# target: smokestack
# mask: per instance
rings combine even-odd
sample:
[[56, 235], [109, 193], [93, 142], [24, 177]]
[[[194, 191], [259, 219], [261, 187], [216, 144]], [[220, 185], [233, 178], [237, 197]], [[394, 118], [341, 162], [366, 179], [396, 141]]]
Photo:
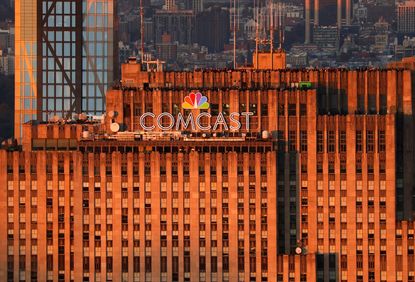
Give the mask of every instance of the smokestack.
[[346, 25], [350, 25], [351, 23], [351, 0], [346, 0]]
[[305, 44], [309, 44], [310, 42], [310, 0], [305, 0]]
[[277, 6], [278, 10], [278, 22], [279, 40], [279, 50], [282, 50], [284, 41], [285, 23], [285, 5], [286, 4], [279, 2]]
[[144, 61], [144, 13], [143, 0], [140, 0], [140, 26], [141, 32], [140, 30], [141, 36], [141, 63], [145, 62]]
[[315, 0], [314, 3], [314, 25], [315, 27], [319, 26], [319, 0]]
[[236, 58], [236, 52], [237, 28], [237, 18], [236, 20], [237, 15], [236, 12], [237, 14], [236, 8], [237, 10], [237, 0], [230, 0], [230, 8], [231, 12], [230, 17], [231, 25], [231, 29], [233, 32], [233, 57], [234, 69], [238, 68], [237, 67]]
[[342, 22], [342, 0], [337, 0], [337, 28], [340, 30]]

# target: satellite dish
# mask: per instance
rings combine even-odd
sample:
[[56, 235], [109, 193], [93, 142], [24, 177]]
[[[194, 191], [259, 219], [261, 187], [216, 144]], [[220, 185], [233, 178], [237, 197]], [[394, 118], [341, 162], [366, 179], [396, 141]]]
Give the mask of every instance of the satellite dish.
[[89, 131], [84, 131], [82, 132], [82, 136], [84, 139], [88, 139], [90, 136], [90, 135]]
[[110, 126], [111, 131], [114, 133], [118, 132], [120, 129], [120, 125], [117, 123], [112, 123]]
[[86, 121], [88, 117], [87, 116], [85, 113], [81, 113], [80, 115], [79, 113], [79, 120], [85, 121], [85, 119]]
[[50, 120], [52, 122], [58, 122], [60, 119], [61, 118], [57, 115], [53, 116]]
[[295, 252], [298, 256], [299, 255], [302, 253], [302, 248], [301, 247], [297, 247], [295, 250]]

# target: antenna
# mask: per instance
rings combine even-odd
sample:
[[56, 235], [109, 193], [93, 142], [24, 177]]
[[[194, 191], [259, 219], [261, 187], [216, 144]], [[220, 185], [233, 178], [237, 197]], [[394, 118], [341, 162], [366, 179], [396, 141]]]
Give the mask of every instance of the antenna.
[[281, 39], [280, 40], [280, 49], [282, 50], [284, 42], [285, 42], [285, 18], [286, 16], [285, 3], [282, 3], [281, 5], [281, 9], [282, 9], [280, 13], [281, 13], [281, 17], [280, 32]]
[[256, 65], [258, 69], [258, 60], [259, 54], [258, 56], [259, 48], [259, 4], [257, 8], [257, 5], [258, 3], [254, 0], [254, 10], [255, 28], [255, 43], [256, 61]]
[[140, 0], [140, 13], [141, 37], [141, 63], [145, 62], [144, 61], [144, 13], [143, 0]]
[[273, 57], [274, 49], [274, 13], [273, 4], [274, 6], [273, 0], [270, 0], [269, 3], [270, 8], [269, 6], [270, 12], [269, 10], [270, 18], [270, 45], [271, 61], [271, 65], [273, 69], [274, 63], [274, 55]]
[[[233, 6], [233, 54], [234, 68], [235, 70], [237, 66], [236, 59], [236, 31], [237, 27], [236, 22], [236, 1], [238, 0], [230, 0], [230, 8], [232, 9]], [[232, 16], [231, 17], [232, 19]]]

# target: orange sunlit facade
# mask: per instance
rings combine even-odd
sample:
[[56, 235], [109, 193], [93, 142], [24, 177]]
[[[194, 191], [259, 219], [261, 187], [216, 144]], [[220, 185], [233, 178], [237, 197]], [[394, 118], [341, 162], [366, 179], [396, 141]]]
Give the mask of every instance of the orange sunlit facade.
[[[179, 72], [143, 72], [137, 63], [124, 64], [121, 84], [107, 92], [107, 113], [102, 121], [85, 120], [25, 124], [21, 150], [5, 149], [0, 152], [0, 216], [8, 222], [1, 226], [0, 255], [0, 280], [75, 281], [411, 281], [415, 280], [413, 208], [414, 161], [413, 122], [413, 73], [407, 69], [363, 70], [324, 69], [320, 70], [239, 70]], [[156, 116], [166, 112], [173, 116], [205, 113], [202, 125], [214, 124], [223, 114], [225, 122], [231, 124], [231, 113], [251, 112], [250, 120], [240, 118], [241, 129], [229, 131], [223, 123], [211, 131], [179, 129], [163, 132], [157, 125], [157, 118], [140, 118], [149, 111]], [[185, 110], [182, 105], [189, 93], [199, 90], [209, 103], [209, 108]], [[162, 118], [159, 123], [167, 127], [170, 121]], [[143, 126], [156, 126], [150, 133]]]

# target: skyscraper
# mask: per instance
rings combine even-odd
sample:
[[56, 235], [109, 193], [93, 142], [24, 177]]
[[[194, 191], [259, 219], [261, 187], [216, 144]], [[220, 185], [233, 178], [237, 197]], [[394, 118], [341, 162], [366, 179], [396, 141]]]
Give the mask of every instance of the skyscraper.
[[95, 115], [103, 114], [106, 91], [108, 84], [112, 82], [114, 77], [114, 59], [118, 59], [114, 51], [114, 0], [96, 1], [91, 0], [77, 1], [17, 0], [16, 5], [16, 58], [15, 71], [16, 75], [15, 88], [15, 137], [21, 139], [21, 125], [29, 120], [46, 120], [53, 116], [67, 117], [74, 113], [84, 112]]
[[169, 11], [172, 11], [177, 9], [176, 2], [175, 0], [166, 0], [165, 3], [165, 9]]
[[204, 1], [202, 0], [193, 0], [193, 4], [192, 7], [194, 12], [197, 13], [202, 12], [204, 9]]
[[[305, 44], [310, 43], [311, 33], [310, 26], [311, 28], [311, 12], [312, 12], [311, 8], [312, 2], [314, 6], [313, 9], [313, 24], [315, 28], [322, 24], [327, 26], [327, 23], [321, 23], [320, 16], [322, 12], [320, 0], [305, 0]], [[336, 5], [337, 9], [336, 13], [337, 15], [336, 24], [339, 29], [343, 23], [343, 18], [344, 16], [344, 23], [350, 26], [352, 18], [352, 13], [351, 0], [347, 0], [343, 1], [342, 0], [338, 0]], [[324, 17], [335, 17], [331, 13], [327, 13], [327, 10]], [[325, 5], [331, 6], [332, 1], [325, 1]], [[343, 15], [343, 2], [345, 2], [345, 14]], [[330, 20], [327, 22], [335, 22]]]
[[[265, 70], [261, 69], [203, 70], [176, 72], [145, 72], [134, 60], [123, 66], [122, 84], [107, 92], [107, 114], [103, 122], [83, 121], [60, 123], [24, 124], [23, 148], [5, 148], [0, 150], [0, 217], [6, 222], [0, 225], [0, 253], [0, 281], [55, 281], [345, 281], [414, 281], [414, 209], [412, 205], [414, 174], [413, 72], [407, 69], [415, 62], [406, 61], [389, 69], [348, 70], [336, 69]], [[248, 120], [243, 113], [250, 113]]]
[[410, 34], [414, 34], [415, 32], [415, 0], [409, 0], [397, 4], [396, 10], [397, 12], [397, 28], [399, 33]]
[[194, 42], [195, 38], [195, 15], [192, 10], [175, 10], [171, 11], [165, 10], [157, 10], [154, 15], [154, 34], [156, 43], [162, 43], [162, 38], [163, 34], [170, 34], [172, 42], [177, 41], [179, 44], [190, 45]]
[[229, 11], [218, 7], [210, 7], [210, 8], [199, 13], [196, 18], [196, 40], [200, 45], [208, 47], [209, 52], [214, 53], [220, 52], [224, 50], [224, 46], [229, 43], [230, 33], [229, 16]]
[[38, 96], [37, 81], [37, 65], [38, 61], [37, 54], [37, 25], [38, 17], [36, 3], [38, 2], [34, 0], [17, 0], [15, 3], [15, 137], [21, 138], [21, 125], [25, 122], [37, 118], [37, 100]]

